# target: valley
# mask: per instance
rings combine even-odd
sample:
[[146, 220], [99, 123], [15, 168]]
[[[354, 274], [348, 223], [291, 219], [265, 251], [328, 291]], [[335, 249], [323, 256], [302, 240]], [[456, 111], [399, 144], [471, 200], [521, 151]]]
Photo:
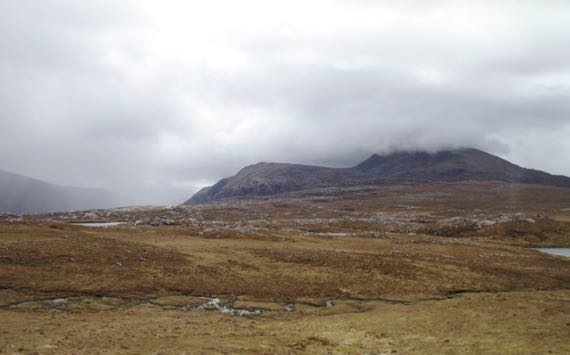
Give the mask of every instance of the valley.
[[[570, 327], [570, 258], [542, 253], [535, 248], [570, 246], [570, 192], [567, 188], [486, 181], [383, 186], [330, 187], [187, 206], [139, 207], [0, 217], [0, 350], [7, 353], [57, 353], [78, 351], [124, 353], [158, 352], [175, 353], [435, 353], [530, 353], [567, 352]], [[114, 223], [97, 227], [87, 223]]]

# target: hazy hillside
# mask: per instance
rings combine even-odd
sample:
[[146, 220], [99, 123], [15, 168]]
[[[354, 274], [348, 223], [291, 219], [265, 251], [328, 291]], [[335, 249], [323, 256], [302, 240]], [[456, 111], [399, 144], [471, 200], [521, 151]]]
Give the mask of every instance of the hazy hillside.
[[400, 152], [387, 155], [374, 155], [351, 169], [367, 174], [381, 177], [384, 183], [410, 183], [443, 182], [472, 180], [479, 181], [490, 181], [494, 180], [504, 182], [538, 184], [555, 186], [570, 187], [570, 178], [562, 176], [555, 176], [544, 172], [520, 167], [496, 156], [473, 148], [449, 150], [434, 153], [420, 152]]
[[319, 187], [368, 185], [411, 184], [435, 182], [474, 181], [496, 181], [570, 187], [570, 178], [562, 176], [554, 176], [544, 172], [520, 167], [505, 160], [482, 151], [471, 149], [448, 150], [435, 153], [419, 152], [398, 152], [386, 155], [375, 154], [368, 159], [351, 168], [341, 169], [292, 164], [270, 163], [260, 163], [246, 167], [233, 177], [223, 179], [211, 187], [203, 188], [184, 204], [193, 204], [233, 197], [268, 195]]
[[23, 213], [34, 213], [56, 211], [68, 211], [73, 210], [112, 207], [116, 206], [117, 202], [111, 193], [105, 190], [60, 186], [24, 176], [3, 171], [0, 171], [0, 212]]

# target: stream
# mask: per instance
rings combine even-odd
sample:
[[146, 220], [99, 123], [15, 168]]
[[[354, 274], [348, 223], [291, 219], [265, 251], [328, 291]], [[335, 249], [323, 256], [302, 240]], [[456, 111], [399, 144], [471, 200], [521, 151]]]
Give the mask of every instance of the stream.
[[[42, 310], [51, 312], [104, 311], [142, 305], [146, 305], [159, 307], [165, 310], [173, 310], [186, 312], [196, 310], [219, 312], [224, 314], [240, 316], [249, 316], [262, 314], [269, 309], [261, 308], [242, 308], [234, 307], [237, 298], [230, 298], [225, 300], [215, 297], [204, 297], [177, 295], [167, 296], [145, 299], [134, 299], [114, 297], [96, 296], [60, 295], [57, 296], [0, 304], [0, 309], [21, 310]], [[295, 309], [295, 303], [287, 303], [282, 306], [283, 311], [292, 313]], [[326, 300], [323, 305], [317, 307], [331, 308], [336, 304], [331, 300]]]

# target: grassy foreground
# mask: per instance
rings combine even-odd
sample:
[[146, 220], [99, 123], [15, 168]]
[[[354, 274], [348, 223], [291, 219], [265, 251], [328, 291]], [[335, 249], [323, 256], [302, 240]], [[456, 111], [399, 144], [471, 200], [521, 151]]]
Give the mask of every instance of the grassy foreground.
[[[318, 191], [309, 196], [292, 194], [275, 199], [231, 202], [197, 207], [129, 209], [25, 217], [16, 221], [0, 221], [0, 351], [4, 353], [368, 353], [570, 353], [570, 258], [546, 255], [529, 247], [570, 245], [570, 191], [564, 189], [486, 184], [451, 184], [413, 187]], [[85, 219], [97, 221], [121, 220], [127, 224], [103, 229], [70, 224]]]

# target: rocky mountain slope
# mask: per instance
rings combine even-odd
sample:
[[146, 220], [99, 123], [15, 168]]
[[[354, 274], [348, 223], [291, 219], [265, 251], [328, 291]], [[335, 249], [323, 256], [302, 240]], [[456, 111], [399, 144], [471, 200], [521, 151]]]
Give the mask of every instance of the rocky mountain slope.
[[523, 168], [491, 154], [475, 149], [467, 149], [447, 150], [434, 153], [418, 152], [400, 152], [387, 155], [374, 155], [351, 169], [363, 173], [380, 177], [384, 183], [398, 184], [403, 183], [446, 182], [471, 180], [476, 181], [499, 181], [513, 183], [523, 183], [555, 186], [570, 187], [570, 178], [563, 176], [555, 176], [536, 170]]
[[314, 166], [278, 163], [259, 163], [244, 168], [233, 177], [223, 179], [214, 185], [201, 190], [192, 197], [186, 204], [207, 202], [213, 200], [241, 196], [268, 195], [311, 188], [344, 185], [356, 185], [369, 177], [365, 174], [347, 169], [339, 169]]
[[65, 211], [111, 207], [116, 206], [116, 202], [112, 194], [107, 191], [96, 189], [89, 189], [56, 185], [39, 180], [16, 174], [0, 170], [0, 212], [19, 213], [34, 213], [58, 211]]
[[544, 172], [520, 167], [505, 160], [477, 149], [468, 148], [464, 149], [447, 150], [434, 153], [420, 152], [398, 152], [386, 155], [375, 154], [368, 159], [351, 168], [332, 168], [293, 164], [271, 163], [260, 163], [245, 167], [233, 177], [223, 179], [214, 185], [200, 190], [184, 204], [198, 204], [228, 198], [270, 195], [280, 193], [323, 187], [334, 187], [376, 185], [415, 184], [435, 182], [480, 181], [496, 181], [557, 186], [570, 188], [570, 178], [563, 176], [555, 176]]

